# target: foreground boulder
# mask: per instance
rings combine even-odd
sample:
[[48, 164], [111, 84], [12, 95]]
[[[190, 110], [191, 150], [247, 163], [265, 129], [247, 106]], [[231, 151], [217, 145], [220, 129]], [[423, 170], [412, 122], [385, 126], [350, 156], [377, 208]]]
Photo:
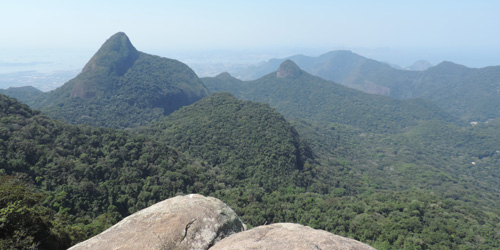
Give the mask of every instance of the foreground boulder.
[[374, 248], [355, 240], [339, 236], [322, 230], [318, 230], [297, 224], [287, 223], [278, 223], [264, 226], [260, 226], [244, 232], [238, 233], [224, 239], [213, 246], [210, 250], [232, 250], [255, 249], [269, 249], [278, 250], [282, 249], [291, 250], [295, 249], [306, 250], [328, 249], [333, 250], [374, 250]]
[[146, 250], [151, 249], [207, 249], [223, 238], [243, 230], [244, 225], [232, 209], [218, 199], [195, 194], [180, 196], [165, 200], [131, 215], [127, 217], [107, 230], [96, 236], [69, 248], [75, 250], [83, 249], [104, 250], [113, 249], [117, 250], [134, 249]]

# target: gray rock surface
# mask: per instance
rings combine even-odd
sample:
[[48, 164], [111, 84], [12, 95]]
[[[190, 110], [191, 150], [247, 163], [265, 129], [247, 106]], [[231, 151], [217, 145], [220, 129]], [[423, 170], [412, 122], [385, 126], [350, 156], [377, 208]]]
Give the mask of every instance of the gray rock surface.
[[277, 77], [280, 78], [294, 78], [299, 76], [302, 74], [302, 70], [292, 61], [291, 60], [287, 60], [280, 64], [280, 65], [277, 71]]
[[207, 249], [221, 239], [230, 235], [244, 230], [244, 225], [232, 209], [218, 199], [195, 194], [180, 196], [165, 200], [145, 209], [132, 214], [102, 233], [70, 248], [72, 250], [88, 249], [97, 250], [123, 250], [128, 249], [141, 250], [156, 249], [160, 250], [173, 249]]
[[210, 250], [240, 250], [261, 249], [278, 250], [282, 249], [291, 250], [316, 250], [320, 249], [343, 250], [374, 250], [374, 248], [355, 240], [336, 235], [322, 230], [318, 230], [297, 224], [287, 223], [279, 223], [269, 225], [261, 226], [242, 232], [232, 235], [215, 244]]

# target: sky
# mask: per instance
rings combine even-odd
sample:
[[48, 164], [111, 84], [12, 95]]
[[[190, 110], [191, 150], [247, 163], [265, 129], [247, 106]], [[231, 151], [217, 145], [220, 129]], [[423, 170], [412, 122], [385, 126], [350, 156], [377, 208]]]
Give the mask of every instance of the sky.
[[273, 57], [283, 57], [299, 54], [314, 56], [334, 50], [346, 49], [367, 57], [404, 66], [421, 59], [427, 60], [433, 64], [446, 60], [472, 67], [482, 67], [500, 64], [500, 14], [500, 1], [495, 0], [371, 1], [275, 0], [230, 1], [214, 0], [207, 1], [195, 0], [173, 1], [133, 0], [88, 0], [84, 1], [32, 0], [5, 0], [0, 3], [0, 67], [32, 63], [54, 68], [82, 68], [84, 64], [110, 36], [119, 31], [125, 32], [137, 49], [144, 52], [181, 60], [234, 60], [246, 57], [250, 61], [264, 60]]

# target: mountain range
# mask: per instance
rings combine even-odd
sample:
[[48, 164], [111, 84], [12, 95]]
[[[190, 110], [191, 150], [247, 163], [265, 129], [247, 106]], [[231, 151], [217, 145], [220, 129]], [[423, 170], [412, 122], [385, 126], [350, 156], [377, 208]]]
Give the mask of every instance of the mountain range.
[[419, 121], [436, 119], [458, 123], [459, 121], [431, 103], [422, 99], [398, 100], [380, 95], [368, 94], [361, 91], [355, 90], [310, 74], [302, 70], [292, 60], [285, 60], [276, 71], [253, 81], [242, 81], [232, 77], [228, 73], [221, 74], [213, 78], [202, 78], [209, 91], [228, 91], [238, 98], [267, 103], [289, 118], [298, 118], [326, 123], [333, 122], [349, 125], [355, 128], [373, 132], [389, 132], [396, 133], [408, 126], [415, 126]]
[[387, 64], [361, 56], [349, 51], [334, 51], [315, 57], [310, 57], [302, 55], [297, 55], [282, 59], [272, 59], [265, 63], [234, 74], [239, 79], [256, 79], [274, 71], [284, 60], [292, 60], [305, 71], [317, 76], [366, 92], [389, 96], [399, 99], [424, 98], [431, 100], [448, 112], [469, 121], [484, 121], [500, 117], [500, 111], [494, 107], [500, 106], [500, 91], [498, 83], [500, 79], [500, 66], [494, 66], [477, 69], [467, 67], [450, 62], [443, 62], [435, 66], [419, 71], [413, 71], [394, 68]]
[[[492, 167], [498, 163], [496, 159], [500, 145], [496, 141], [497, 132], [492, 132], [498, 124], [493, 121], [474, 128], [445, 112], [431, 102], [421, 99], [398, 100], [388, 97], [361, 92], [312, 75], [302, 70], [291, 61], [287, 60], [281, 64], [278, 70], [254, 81], [241, 81], [225, 73], [213, 78], [202, 78], [206, 86], [213, 92], [229, 92], [242, 99], [268, 103], [296, 124], [299, 133], [304, 135], [315, 146], [315, 151], [324, 156], [340, 157], [355, 163], [357, 169], [369, 174], [372, 181], [383, 175], [382, 179], [387, 178], [387, 170], [371, 165], [414, 164], [419, 163], [419, 171], [433, 173], [419, 183], [414, 181], [405, 173], [390, 180], [397, 182], [402, 177], [407, 188], [430, 182], [437, 176], [444, 174], [453, 177], [436, 186], [451, 184], [465, 172], [482, 181], [474, 184], [469, 183], [471, 189], [478, 188], [478, 192], [493, 192], [500, 188], [494, 181], [477, 168], [469, 169], [463, 167], [479, 160]], [[368, 158], [371, 163], [362, 161], [370, 154], [378, 160]], [[458, 187], [459, 192], [468, 192]], [[437, 158], [435, 152], [442, 152]], [[379, 153], [372, 151], [375, 147]], [[421, 148], [425, 144], [427, 148]]]
[[[302, 69], [292, 60], [281, 61], [270, 73], [251, 81], [242, 81], [226, 73], [213, 77], [200, 79], [184, 63], [143, 53], [134, 48], [125, 34], [117, 33], [106, 41], [78, 76], [52, 92], [40, 93], [30, 87], [5, 90], [42, 111], [37, 111], [12, 98], [0, 96], [0, 249], [64, 249], [99, 233], [134, 212], [176, 195], [194, 193], [213, 196], [228, 204], [250, 227], [279, 222], [299, 223], [364, 242], [378, 249], [500, 249], [500, 195], [500, 121], [496, 119], [470, 124], [466, 112], [449, 110], [441, 103], [423, 98], [402, 98], [366, 93], [314, 75]], [[473, 69], [451, 63], [443, 63], [422, 71], [398, 70], [372, 60], [353, 57], [352, 53], [343, 51], [336, 54], [353, 62], [339, 64], [336, 74], [358, 81], [361, 76], [394, 81], [408, 79], [406, 74], [426, 77], [430, 94], [434, 80], [445, 79], [447, 84], [453, 82], [458, 96], [467, 95], [464, 78], [472, 81], [479, 74], [493, 84], [495, 68]], [[378, 84], [393, 93], [409, 91]], [[357, 65], [359, 73], [345, 72], [353, 65]]]

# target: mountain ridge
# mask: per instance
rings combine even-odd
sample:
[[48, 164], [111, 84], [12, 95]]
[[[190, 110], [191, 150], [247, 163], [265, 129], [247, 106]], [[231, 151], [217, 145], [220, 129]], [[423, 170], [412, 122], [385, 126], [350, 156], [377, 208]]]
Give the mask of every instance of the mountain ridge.
[[306, 72], [368, 93], [384, 95], [399, 99], [424, 98], [432, 101], [448, 112], [465, 120], [472, 121], [486, 121], [490, 119], [500, 118], [500, 111], [491, 108], [500, 106], [500, 92], [494, 83], [500, 81], [500, 66], [494, 66], [482, 68], [471, 68], [448, 61], [444, 61], [432, 67], [422, 70], [416, 71], [394, 68], [385, 63], [364, 57], [349, 51], [332, 51], [316, 57], [309, 57], [302, 55], [297, 55], [281, 59], [272, 59], [265, 63], [239, 72], [231, 72], [239, 78], [246, 80], [253, 80], [263, 76], [275, 70], [278, 64], [286, 60], [292, 60]]
[[210, 91], [228, 91], [238, 98], [268, 103], [288, 118], [310, 119], [325, 122], [336, 122], [352, 126], [356, 128], [380, 132], [399, 131], [406, 126], [412, 126], [417, 124], [419, 120], [436, 119], [442, 119], [447, 121], [460, 122], [432, 104], [423, 100], [399, 100], [384, 96], [365, 93], [310, 74], [302, 70], [290, 61], [284, 61], [283, 68], [291, 67], [301, 74], [292, 74], [293, 77], [280, 78], [277, 71], [268, 74], [256, 80], [250, 81], [243, 81], [232, 78], [224, 78], [223, 82], [220, 78], [201, 78]]
[[35, 102], [30, 103], [33, 107], [41, 110], [50, 116], [75, 124], [87, 124], [95, 126], [118, 128], [136, 127], [157, 120], [184, 106], [195, 102], [208, 94], [206, 88], [193, 70], [183, 63], [175, 60], [147, 54], [136, 50], [125, 33], [119, 32], [110, 37], [100, 48], [84, 67], [81, 73], [60, 87], [43, 95]]

